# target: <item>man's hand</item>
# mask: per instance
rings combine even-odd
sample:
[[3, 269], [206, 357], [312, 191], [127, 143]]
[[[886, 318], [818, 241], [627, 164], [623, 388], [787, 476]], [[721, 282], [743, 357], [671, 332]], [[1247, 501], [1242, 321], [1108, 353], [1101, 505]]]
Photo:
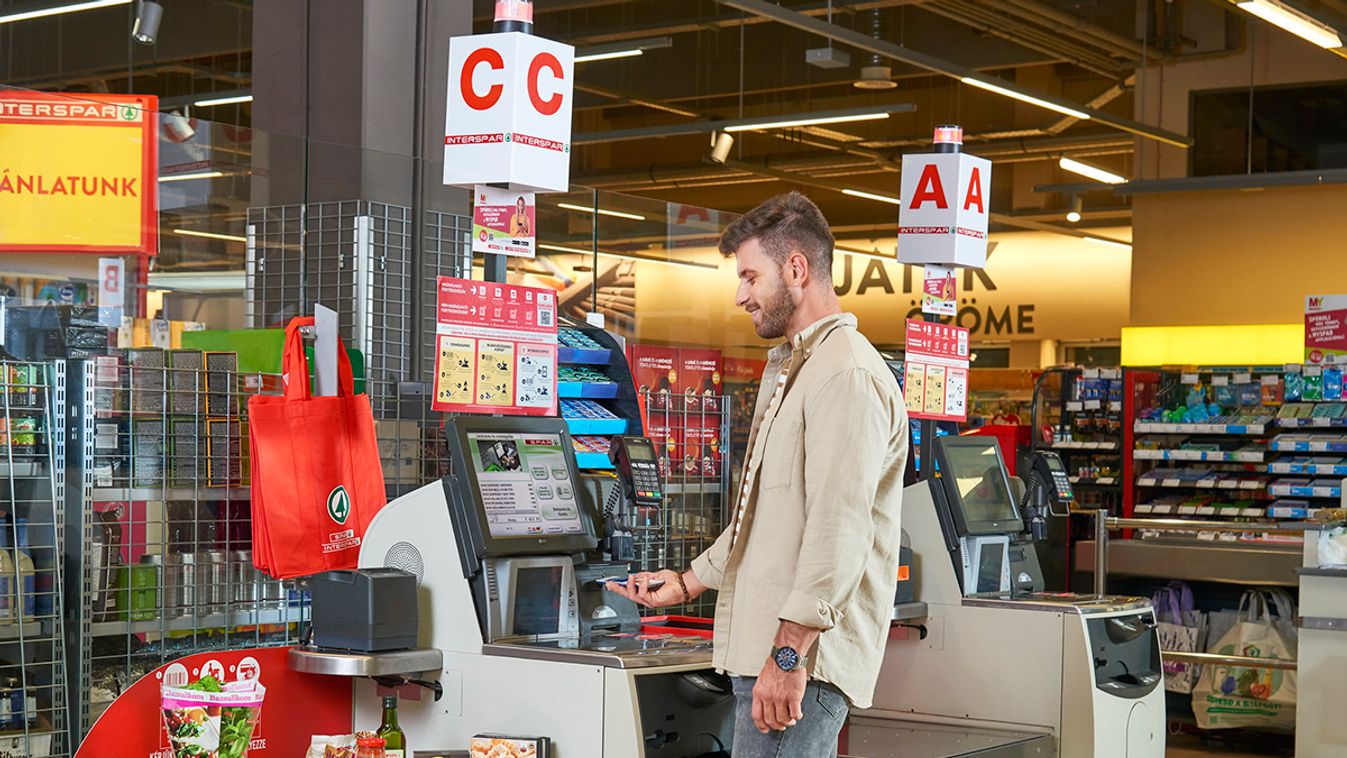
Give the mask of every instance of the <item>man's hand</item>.
[[[606, 584], [605, 589], [628, 598], [645, 607], [656, 608], [680, 604], [703, 593], [707, 589], [696, 577], [692, 571], [684, 572], [682, 576], [691, 597], [685, 598], [679, 580], [679, 573], [666, 569], [655, 572], [641, 572], [629, 576], [625, 587], [611, 582]], [[663, 585], [652, 591], [649, 587], [650, 583], [657, 579], [663, 581]]]
[[782, 731], [796, 724], [802, 717], [802, 702], [808, 680], [808, 673], [802, 668], [789, 672], [783, 672], [774, 661], [769, 660], [759, 675], [752, 691], [752, 718], [758, 730], [763, 733], [773, 730]]

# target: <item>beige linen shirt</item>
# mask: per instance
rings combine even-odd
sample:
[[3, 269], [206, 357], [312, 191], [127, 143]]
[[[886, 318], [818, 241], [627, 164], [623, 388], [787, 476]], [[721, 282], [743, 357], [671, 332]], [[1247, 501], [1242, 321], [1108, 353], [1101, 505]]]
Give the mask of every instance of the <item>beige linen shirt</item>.
[[[857, 709], [870, 706], [889, 629], [897, 579], [901, 498], [909, 435], [905, 407], [896, 379], [881, 357], [857, 329], [854, 315], [841, 314], [823, 318], [771, 352], [759, 391], [743, 485], [747, 499], [714, 544], [692, 562], [692, 570], [703, 584], [719, 591], [715, 615], [713, 666], [734, 675], [757, 676], [768, 658], [781, 619], [823, 630], [815, 650], [809, 651], [811, 678], [836, 685]], [[784, 366], [787, 370], [781, 392], [775, 391]]]

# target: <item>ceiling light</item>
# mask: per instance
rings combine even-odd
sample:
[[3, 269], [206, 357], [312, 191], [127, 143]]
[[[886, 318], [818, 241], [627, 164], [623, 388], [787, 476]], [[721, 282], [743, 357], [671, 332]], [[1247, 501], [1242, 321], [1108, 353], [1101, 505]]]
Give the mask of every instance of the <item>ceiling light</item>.
[[1067, 157], [1062, 157], [1058, 160], [1060, 168], [1097, 181], [1109, 184], [1121, 184], [1127, 181], [1124, 177], [1101, 168]]
[[195, 105], [199, 107], [206, 107], [231, 104], [253, 102], [253, 95], [250, 93], [196, 101]]
[[223, 171], [209, 171], [207, 172], [200, 172], [177, 174], [173, 174], [159, 177], [158, 181], [162, 183], [167, 182], [186, 181], [190, 180], [218, 178], [224, 176]]
[[[718, 270], [719, 266], [706, 263], [662, 258], [651, 256], [640, 256], [602, 251], [597, 251], [599, 256], [639, 262], [657, 263], [687, 267]], [[537, 247], [544, 250], [585, 255], [594, 255], [595, 251], [544, 243], [539, 243]]]
[[574, 63], [578, 63], [616, 59], [630, 57], [635, 57], [643, 55], [643, 50], [634, 47], [633, 49], [621, 50], [609, 52], [581, 55], [575, 56]]
[[178, 235], [238, 242], [247, 242], [246, 237], [183, 229], [172, 229], [173, 233]]
[[54, 5], [47, 3], [24, 11], [21, 6], [13, 6], [0, 16], [0, 24], [8, 23], [68, 13], [128, 4], [133, 0], [89, 0], [84, 2]]
[[1096, 244], [1116, 248], [1120, 248], [1128, 251], [1132, 251], [1132, 245], [1126, 242], [1117, 240], [1113, 240], [1097, 237], [1083, 237], [1084, 241]]
[[733, 135], [725, 132], [713, 133], [712, 148], [706, 159], [717, 165], [723, 165], [727, 159], [732, 148], [735, 139]]
[[901, 198], [887, 196], [854, 189], [847, 188], [841, 190], [842, 193], [851, 196], [869, 199], [901, 206]]
[[728, 125], [721, 128], [726, 132], [733, 132], [753, 130], [761, 130], [825, 124], [887, 119], [890, 114], [882, 112], [828, 116], [823, 116], [771, 122]]
[[891, 79], [892, 75], [891, 67], [883, 65], [872, 65], [861, 68], [860, 78], [853, 82], [853, 87], [861, 89], [874, 90], [892, 89], [897, 87], [897, 83]]
[[1079, 110], [1051, 102], [1013, 90], [986, 80], [972, 77], [962, 77], [961, 82], [1013, 98], [1082, 120], [1087, 120], [1091, 118], [1089, 114]]
[[137, 42], [144, 45], [154, 45], [162, 18], [163, 6], [153, 0], [140, 0], [137, 6], [135, 18], [131, 33], [133, 39]]
[[1073, 195], [1070, 209], [1066, 215], [1066, 220], [1071, 223], [1077, 223], [1082, 219], [1083, 201], [1079, 195]]
[[616, 43], [604, 44], [587, 47], [577, 50], [573, 60], [577, 63], [641, 56], [647, 50], [666, 48], [671, 47], [673, 43], [671, 35], [633, 40], [626, 40]]
[[1324, 49], [1341, 48], [1343, 43], [1335, 29], [1277, 0], [1240, 0], [1236, 4], [1241, 9]]
[[641, 221], [646, 220], [646, 217], [641, 215], [605, 209], [582, 206], [565, 203], [557, 203], [557, 207], [570, 210], [589, 213]]

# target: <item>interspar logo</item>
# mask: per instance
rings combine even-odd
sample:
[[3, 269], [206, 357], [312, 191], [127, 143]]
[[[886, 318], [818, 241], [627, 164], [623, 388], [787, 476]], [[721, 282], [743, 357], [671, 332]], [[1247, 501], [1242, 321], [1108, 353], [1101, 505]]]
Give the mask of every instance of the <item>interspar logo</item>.
[[0, 117], [15, 119], [66, 119], [96, 121], [104, 121], [139, 120], [140, 111], [130, 106], [124, 106], [121, 110], [118, 105], [87, 102], [68, 102], [56, 103], [38, 100], [0, 100]]
[[507, 135], [504, 133], [488, 133], [482, 134], [446, 135], [445, 140], [445, 145], [468, 145], [483, 144], [502, 143], [507, 141]]
[[561, 152], [568, 152], [568, 146], [564, 143], [557, 141], [542, 138], [515, 132], [514, 137], [514, 141], [527, 146], [536, 147]]

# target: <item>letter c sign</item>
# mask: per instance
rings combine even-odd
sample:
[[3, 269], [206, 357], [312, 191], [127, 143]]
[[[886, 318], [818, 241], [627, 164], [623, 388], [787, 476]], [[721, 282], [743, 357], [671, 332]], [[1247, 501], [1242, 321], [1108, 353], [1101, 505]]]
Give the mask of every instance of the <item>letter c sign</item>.
[[551, 53], [543, 52], [535, 56], [529, 67], [528, 76], [528, 92], [531, 103], [538, 113], [547, 116], [557, 113], [563, 103], [563, 95], [555, 92], [550, 98], [543, 100], [540, 95], [538, 87], [539, 74], [543, 68], [548, 69], [555, 80], [561, 80], [564, 74], [561, 64]]
[[504, 90], [504, 84], [492, 84], [484, 95], [478, 94], [473, 85], [474, 73], [479, 64], [486, 63], [494, 71], [504, 70], [504, 61], [499, 51], [489, 47], [482, 47], [469, 54], [463, 65], [460, 81], [460, 90], [465, 103], [475, 110], [488, 110], [498, 102]]

